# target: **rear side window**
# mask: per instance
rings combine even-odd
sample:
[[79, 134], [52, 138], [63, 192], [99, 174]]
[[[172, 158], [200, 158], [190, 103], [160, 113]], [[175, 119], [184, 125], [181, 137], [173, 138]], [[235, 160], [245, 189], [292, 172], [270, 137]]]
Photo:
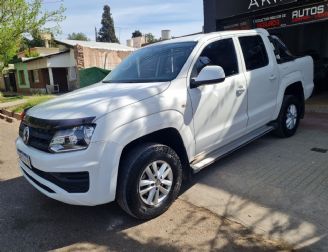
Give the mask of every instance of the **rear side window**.
[[291, 53], [287, 47], [278, 37], [273, 35], [274, 36], [269, 36], [269, 40], [270, 40], [274, 47], [274, 51], [277, 61], [278, 64], [280, 64], [291, 61], [295, 59], [295, 56]]
[[247, 36], [245, 37], [240, 37], [239, 39], [240, 43], [243, 53], [245, 61], [247, 71], [250, 71], [264, 67], [268, 65], [269, 61], [266, 49], [263, 41], [261, 37], [262, 36]]
[[214, 42], [208, 45], [203, 51], [197, 61], [193, 69], [192, 77], [197, 77], [200, 72], [205, 66], [212, 65], [216, 65], [220, 66], [224, 69], [226, 77], [232, 76], [238, 74], [239, 71], [238, 66], [237, 58], [234, 43], [230, 37], [229, 39], [225, 39]]

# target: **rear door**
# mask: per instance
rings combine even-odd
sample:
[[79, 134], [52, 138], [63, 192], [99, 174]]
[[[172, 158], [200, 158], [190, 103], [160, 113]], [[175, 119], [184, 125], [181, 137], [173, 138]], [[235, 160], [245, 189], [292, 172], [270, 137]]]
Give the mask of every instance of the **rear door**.
[[[239, 37], [239, 41], [244, 61], [245, 73], [248, 89], [248, 115], [249, 119], [247, 128], [250, 130], [260, 127], [271, 121], [276, 108], [279, 76], [278, 68], [272, 58], [271, 52], [272, 48], [267, 49], [261, 35], [252, 35], [250, 36], [245, 36]], [[271, 46], [271, 42], [267, 44]]]

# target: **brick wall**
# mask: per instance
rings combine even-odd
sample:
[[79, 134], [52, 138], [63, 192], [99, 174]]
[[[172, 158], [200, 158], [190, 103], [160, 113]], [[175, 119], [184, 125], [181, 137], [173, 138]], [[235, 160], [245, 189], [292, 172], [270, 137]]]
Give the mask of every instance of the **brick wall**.
[[76, 64], [78, 69], [84, 68], [84, 60], [83, 47], [79, 45], [76, 45], [74, 48], [74, 56], [76, 60]]

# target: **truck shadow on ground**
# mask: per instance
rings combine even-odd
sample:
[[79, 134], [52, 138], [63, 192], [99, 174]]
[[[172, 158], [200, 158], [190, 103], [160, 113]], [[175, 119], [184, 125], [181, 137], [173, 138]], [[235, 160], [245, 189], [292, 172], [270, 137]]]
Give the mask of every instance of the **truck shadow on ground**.
[[[114, 250], [119, 250], [125, 247], [137, 247], [142, 246], [138, 242], [128, 238], [123, 234], [119, 234], [120, 231], [140, 224], [141, 222], [133, 219], [122, 211], [115, 203], [96, 207], [85, 207], [66, 205], [47, 198], [34, 189], [21, 177], [10, 180], [0, 182], [0, 197], [1, 201], [0, 220], [1, 226], [0, 231], [1, 235], [0, 237], [1, 251], [20, 251], [24, 250], [29, 251], [38, 251], [50, 250], [67, 246], [78, 243], [90, 243], [94, 245], [88, 245], [87, 249], [95, 249], [100, 244], [108, 246]], [[154, 244], [148, 243], [147, 248], [153, 250], [162, 248], [155, 243]], [[83, 245], [79, 248], [83, 250]]]
[[135, 220], [126, 214], [114, 203], [93, 207], [86, 207], [66, 205], [43, 196], [28, 184], [22, 177], [0, 182], [0, 241], [1, 251], [42, 251], [63, 248], [68, 251], [91, 251], [123, 250], [132, 251], [154, 251], [209, 250], [218, 249], [225, 251], [237, 250], [248, 251], [277, 251], [277, 244], [263, 243], [259, 237], [254, 237], [252, 233], [239, 225], [220, 218], [206, 210], [198, 208], [179, 200], [173, 205], [167, 213], [154, 220], [144, 222]]

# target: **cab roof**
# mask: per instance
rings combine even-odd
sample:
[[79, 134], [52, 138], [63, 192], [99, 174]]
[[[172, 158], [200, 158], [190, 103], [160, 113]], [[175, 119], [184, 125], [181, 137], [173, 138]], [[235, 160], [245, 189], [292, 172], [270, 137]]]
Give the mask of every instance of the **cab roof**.
[[246, 35], [251, 35], [260, 34], [268, 36], [269, 34], [267, 30], [263, 29], [255, 29], [251, 30], [241, 30], [225, 31], [215, 32], [204, 34], [200, 34], [188, 36], [181, 37], [163, 41], [156, 43], [155, 44], [155, 45], [164, 44], [176, 43], [187, 42], [196, 42], [205, 41], [214, 38], [222, 36]]

